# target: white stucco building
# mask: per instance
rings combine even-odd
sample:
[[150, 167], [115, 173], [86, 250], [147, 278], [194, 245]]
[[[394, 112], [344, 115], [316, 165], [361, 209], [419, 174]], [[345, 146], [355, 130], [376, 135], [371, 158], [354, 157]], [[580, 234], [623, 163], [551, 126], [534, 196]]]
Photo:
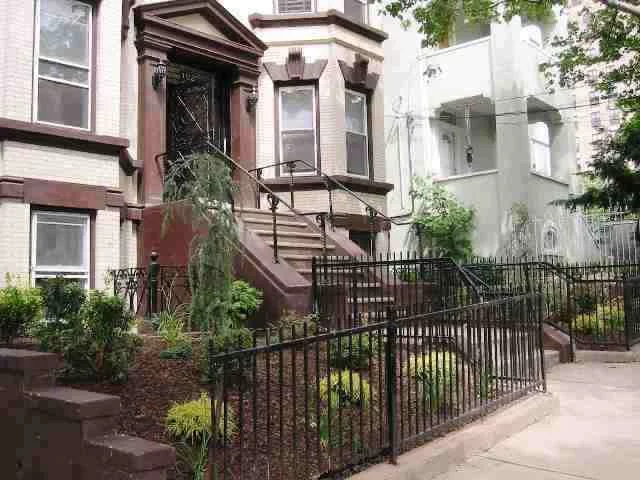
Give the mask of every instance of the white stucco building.
[[[509, 213], [515, 204], [525, 204], [531, 216], [544, 217], [549, 210], [548, 202], [568, 196], [571, 170], [575, 163], [574, 98], [563, 92], [549, 94], [538, 66], [547, 59], [547, 42], [551, 35], [562, 30], [566, 20], [560, 16], [548, 24], [529, 23], [517, 16], [507, 23], [475, 26], [459, 20], [445, 45], [440, 48], [422, 48], [420, 35], [413, 29], [404, 30], [393, 20], [385, 20], [385, 30], [391, 35], [385, 45], [386, 119], [386, 155], [389, 177], [396, 187], [388, 198], [390, 215], [409, 215], [411, 211], [410, 189], [412, 176], [429, 176], [453, 193], [466, 205], [476, 209], [475, 253], [483, 255], [499, 255], [510, 241], [512, 222]], [[406, 248], [407, 228], [393, 228], [391, 241], [394, 249]], [[549, 239], [549, 231], [541, 231], [540, 235]]]

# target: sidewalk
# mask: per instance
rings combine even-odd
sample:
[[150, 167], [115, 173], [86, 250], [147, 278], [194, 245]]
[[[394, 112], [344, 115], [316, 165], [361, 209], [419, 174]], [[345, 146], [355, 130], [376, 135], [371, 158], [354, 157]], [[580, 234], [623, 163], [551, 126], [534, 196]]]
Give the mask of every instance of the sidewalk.
[[548, 376], [549, 391], [558, 397], [560, 406], [555, 414], [500, 443], [485, 453], [473, 456], [469, 461], [438, 477], [437, 480], [563, 480], [577, 479], [600, 480], [634, 480], [640, 478], [640, 364], [586, 364], [564, 364], [556, 366]]

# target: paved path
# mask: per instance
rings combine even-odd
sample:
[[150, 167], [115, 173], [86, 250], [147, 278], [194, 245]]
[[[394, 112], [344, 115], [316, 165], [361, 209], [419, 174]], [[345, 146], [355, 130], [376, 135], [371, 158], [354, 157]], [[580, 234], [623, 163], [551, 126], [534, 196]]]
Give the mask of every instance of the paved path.
[[466, 463], [436, 478], [436, 480], [634, 480], [640, 479], [640, 363], [632, 364], [564, 364], [555, 367], [548, 377], [548, 388], [559, 398], [560, 408], [555, 414], [497, 445], [487, 452], [474, 456]]

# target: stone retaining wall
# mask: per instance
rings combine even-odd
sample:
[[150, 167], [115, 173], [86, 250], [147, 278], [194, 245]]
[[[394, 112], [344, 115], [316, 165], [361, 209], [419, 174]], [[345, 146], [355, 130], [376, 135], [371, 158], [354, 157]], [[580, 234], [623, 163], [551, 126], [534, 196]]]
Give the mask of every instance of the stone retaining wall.
[[54, 373], [59, 364], [56, 355], [31, 351], [1, 348], [0, 354], [0, 471], [4, 480], [165, 480], [169, 469], [175, 464], [175, 452], [172, 447], [116, 433], [117, 420], [120, 409], [119, 397], [56, 386]]

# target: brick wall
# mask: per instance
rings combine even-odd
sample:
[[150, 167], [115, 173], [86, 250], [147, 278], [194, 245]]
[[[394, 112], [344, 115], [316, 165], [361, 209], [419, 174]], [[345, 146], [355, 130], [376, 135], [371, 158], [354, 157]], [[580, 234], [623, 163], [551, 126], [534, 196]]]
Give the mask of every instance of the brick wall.
[[3, 453], [0, 457], [0, 468], [3, 480], [70, 480], [165, 480], [167, 471], [175, 464], [175, 452], [173, 447], [115, 433], [121, 403], [118, 397], [68, 388], [55, 387], [54, 372], [59, 364], [56, 355], [23, 350], [0, 349], [0, 447]]
[[29, 277], [30, 227], [30, 206], [27, 204], [6, 199], [7, 200], [0, 200], [0, 287], [5, 286], [5, 277], [7, 273], [18, 275], [26, 281]]

